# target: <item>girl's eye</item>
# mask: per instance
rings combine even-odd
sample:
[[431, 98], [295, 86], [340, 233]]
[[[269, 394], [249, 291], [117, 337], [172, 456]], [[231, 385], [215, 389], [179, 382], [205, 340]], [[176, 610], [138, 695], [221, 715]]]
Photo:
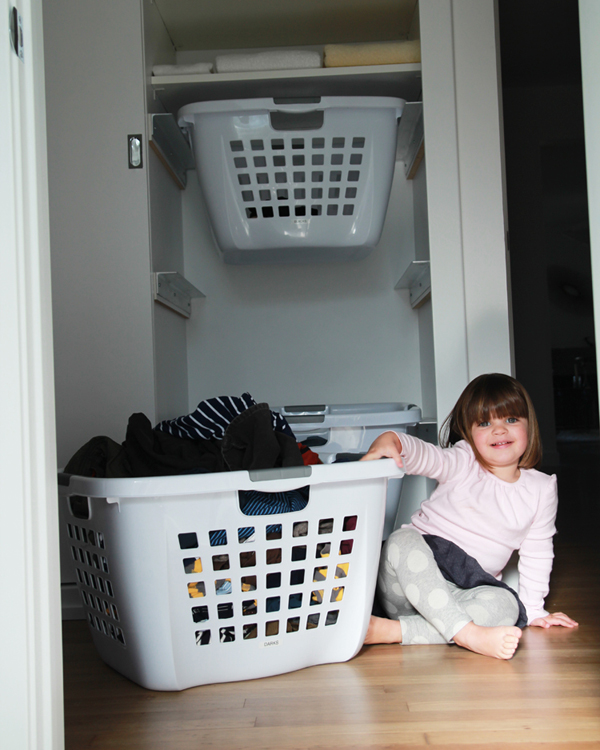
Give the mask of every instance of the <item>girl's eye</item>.
[[479, 427], [485, 427], [489, 426], [490, 423], [486, 421], [483, 421], [478, 424]]
[[518, 422], [518, 418], [510, 417], [512, 418], [507, 418], [506, 422], [507, 421], [510, 424], [514, 424]]

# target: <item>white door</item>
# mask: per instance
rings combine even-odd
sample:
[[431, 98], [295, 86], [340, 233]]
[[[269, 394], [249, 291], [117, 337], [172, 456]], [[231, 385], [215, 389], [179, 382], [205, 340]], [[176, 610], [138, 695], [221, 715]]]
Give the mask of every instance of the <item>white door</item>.
[[[598, 137], [600, 113], [600, 48], [597, 43], [600, 32], [600, 4], [595, 0], [580, 0], [579, 5], [583, 96], [588, 201], [590, 233], [590, 248], [591, 254], [596, 340], [600, 337], [600, 158], [600, 141]], [[600, 365], [597, 370], [600, 379]]]
[[[19, 4], [15, 13], [10, 2], [2, 3], [0, 31], [0, 243], [2, 278], [0, 329], [0, 382], [3, 406], [3, 427], [0, 438], [0, 607], [0, 720], [3, 747], [22, 750], [57, 750], [64, 747], [57, 514], [53, 371], [50, 290], [42, 33], [40, 0], [14, 0]], [[17, 54], [5, 21], [8, 15], [16, 22], [17, 49], [22, 41], [22, 60]]]

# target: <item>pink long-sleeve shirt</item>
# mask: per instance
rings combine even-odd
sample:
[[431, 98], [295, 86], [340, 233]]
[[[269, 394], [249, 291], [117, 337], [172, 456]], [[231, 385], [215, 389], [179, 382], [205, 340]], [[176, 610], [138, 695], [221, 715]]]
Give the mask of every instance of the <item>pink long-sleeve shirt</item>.
[[558, 501], [555, 475], [550, 476], [533, 469], [521, 470], [518, 481], [510, 483], [500, 479], [479, 464], [470, 445], [464, 440], [445, 450], [406, 434], [398, 434], [402, 447], [402, 456], [406, 473], [430, 477], [438, 481], [438, 487], [413, 515], [409, 525], [423, 534], [437, 535], [455, 543], [479, 562], [483, 569], [498, 579], [514, 550], [519, 550], [519, 596], [527, 611], [528, 622], [548, 614], [544, 607], [544, 600], [548, 593], [553, 557], [553, 540]]

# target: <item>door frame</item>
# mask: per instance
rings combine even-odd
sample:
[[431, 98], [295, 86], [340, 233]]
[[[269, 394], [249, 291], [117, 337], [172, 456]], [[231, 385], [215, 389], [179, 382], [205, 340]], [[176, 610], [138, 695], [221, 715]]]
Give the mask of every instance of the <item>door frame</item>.
[[0, 498], [0, 562], [3, 616], [0, 620], [0, 724], [7, 747], [29, 750], [59, 750], [64, 747], [63, 698], [54, 393], [46, 141], [42, 11], [41, 0], [14, 0], [22, 23], [23, 59], [14, 51], [5, 21], [12, 12], [12, 3], [6, 2], [0, 36], [0, 146], [1, 152], [0, 187], [0, 225], [2, 229], [2, 314], [0, 318], [0, 350], [4, 359], [0, 370], [4, 422], [0, 443], [0, 475], [2, 479]]

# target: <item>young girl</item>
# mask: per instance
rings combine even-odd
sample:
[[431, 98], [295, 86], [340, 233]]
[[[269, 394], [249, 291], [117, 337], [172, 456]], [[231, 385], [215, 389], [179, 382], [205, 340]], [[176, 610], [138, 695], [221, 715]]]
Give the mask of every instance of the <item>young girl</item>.
[[[477, 653], [508, 660], [516, 651], [522, 632], [516, 625], [576, 627], [577, 623], [563, 613], [550, 614], [544, 609], [552, 563], [557, 504], [556, 479], [534, 469], [542, 457], [539, 429], [531, 400], [523, 387], [511, 377], [501, 374], [486, 374], [475, 379], [467, 386], [441, 429], [440, 448], [410, 436], [387, 432], [377, 437], [362, 461], [390, 457], [409, 474], [418, 474], [437, 479], [438, 487], [411, 518], [411, 523], [392, 533], [384, 545], [378, 577], [378, 596], [390, 619], [371, 617], [365, 643], [455, 643]], [[513, 551], [519, 550], [519, 598], [498, 580]]]

